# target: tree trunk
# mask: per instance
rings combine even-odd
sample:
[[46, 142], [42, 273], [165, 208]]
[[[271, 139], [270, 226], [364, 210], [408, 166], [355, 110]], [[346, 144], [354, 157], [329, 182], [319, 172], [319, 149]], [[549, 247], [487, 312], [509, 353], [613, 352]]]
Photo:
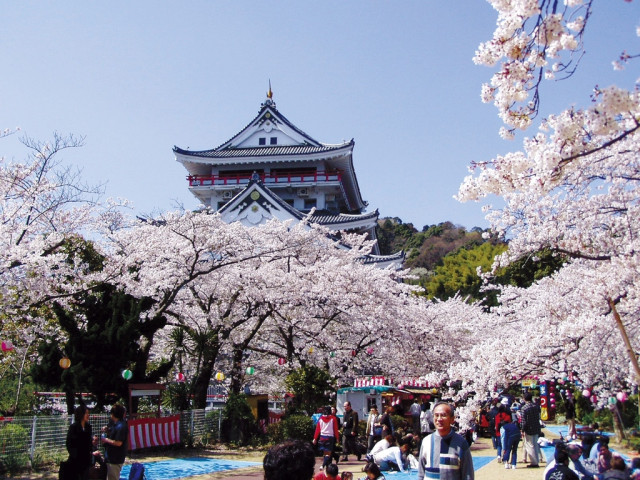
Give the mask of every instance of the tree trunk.
[[[617, 310], [614, 300], [608, 297], [608, 302], [617, 325], [621, 333], [629, 357], [633, 366], [636, 377], [636, 382], [640, 384], [640, 367], [638, 360], [627, 333], [623, 322]], [[638, 402], [639, 413], [640, 415], [640, 399]], [[624, 438], [624, 433], [622, 429], [622, 438]], [[614, 426], [616, 420], [614, 418]]]
[[219, 347], [204, 350], [201, 367], [193, 383], [193, 407], [196, 409], [204, 409], [206, 406], [208, 388], [212, 377], [216, 359], [218, 353]]
[[243, 353], [244, 349], [235, 347], [233, 351], [232, 358], [232, 369], [230, 373], [230, 393], [237, 394], [243, 393], [244, 372], [243, 371]]
[[617, 404], [614, 404], [612, 409], [613, 422], [614, 430], [617, 442], [620, 443], [626, 438], [624, 431], [624, 426], [623, 426], [619, 410]]

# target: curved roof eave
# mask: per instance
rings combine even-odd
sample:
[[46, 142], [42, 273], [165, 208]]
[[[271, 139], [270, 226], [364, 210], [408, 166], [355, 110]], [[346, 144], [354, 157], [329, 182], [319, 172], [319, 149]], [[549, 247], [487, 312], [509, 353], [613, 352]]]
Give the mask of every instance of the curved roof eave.
[[214, 149], [199, 151], [193, 151], [187, 150], [174, 146], [173, 150], [177, 160], [182, 162], [179, 157], [188, 157], [190, 161], [195, 161], [211, 163], [212, 159], [223, 160], [238, 159], [244, 162], [255, 161], [262, 159], [266, 157], [271, 161], [277, 160], [281, 156], [287, 161], [296, 156], [305, 156], [304, 160], [312, 159], [315, 157], [320, 160], [333, 157], [346, 156], [352, 152], [354, 145], [354, 140], [342, 144], [314, 146], [308, 145], [283, 145], [275, 147], [268, 146], [219, 150]]

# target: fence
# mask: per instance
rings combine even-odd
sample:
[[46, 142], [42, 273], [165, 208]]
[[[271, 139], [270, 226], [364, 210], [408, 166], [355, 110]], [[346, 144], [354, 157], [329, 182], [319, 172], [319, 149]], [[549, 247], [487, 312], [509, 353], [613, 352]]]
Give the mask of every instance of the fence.
[[[51, 459], [66, 458], [66, 437], [68, 429], [73, 420], [73, 415], [56, 415], [54, 416], [44, 416], [0, 418], [0, 463], [9, 464], [19, 463], [24, 464], [28, 459], [33, 466], [42, 463], [44, 458]], [[203, 410], [191, 410], [180, 412], [180, 438], [182, 443], [207, 443], [213, 440], [220, 440], [222, 415], [221, 409], [207, 411]], [[108, 414], [90, 415], [90, 422], [94, 434], [99, 434], [102, 427], [106, 426], [110, 418]]]

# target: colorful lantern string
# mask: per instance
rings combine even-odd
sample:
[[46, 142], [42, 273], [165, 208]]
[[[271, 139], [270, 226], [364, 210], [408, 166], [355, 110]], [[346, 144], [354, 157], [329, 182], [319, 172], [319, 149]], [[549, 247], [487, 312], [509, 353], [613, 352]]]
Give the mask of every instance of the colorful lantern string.
[[626, 392], [618, 392], [616, 395], [617, 400], [621, 402], [625, 402], [628, 398], [628, 396]]
[[131, 370], [127, 369], [125, 369], [122, 373], [122, 378], [127, 381], [131, 379], [133, 375]]

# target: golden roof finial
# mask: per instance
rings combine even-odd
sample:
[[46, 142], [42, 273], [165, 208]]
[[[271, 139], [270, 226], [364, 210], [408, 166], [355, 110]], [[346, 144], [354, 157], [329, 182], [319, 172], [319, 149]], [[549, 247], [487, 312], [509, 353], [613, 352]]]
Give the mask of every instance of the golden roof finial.
[[267, 93], [267, 98], [272, 99], [273, 95], [272, 89], [271, 87], [270, 78], [269, 81], [269, 89]]

